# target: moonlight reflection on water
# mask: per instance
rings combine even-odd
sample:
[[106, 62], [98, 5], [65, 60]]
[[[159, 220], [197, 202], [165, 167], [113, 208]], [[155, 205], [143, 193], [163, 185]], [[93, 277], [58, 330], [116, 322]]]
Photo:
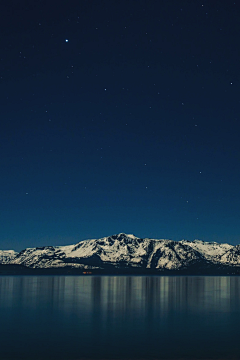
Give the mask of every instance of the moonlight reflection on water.
[[7, 359], [32, 358], [33, 354], [36, 359], [114, 359], [179, 359], [196, 358], [200, 359], [233, 357], [238, 355], [237, 338], [240, 315], [240, 279], [236, 277], [145, 277], [124, 276], [114, 277], [109, 276], [71, 277], [19, 277], [0, 277], [0, 311], [1, 321], [0, 336], [2, 340], [2, 356]]

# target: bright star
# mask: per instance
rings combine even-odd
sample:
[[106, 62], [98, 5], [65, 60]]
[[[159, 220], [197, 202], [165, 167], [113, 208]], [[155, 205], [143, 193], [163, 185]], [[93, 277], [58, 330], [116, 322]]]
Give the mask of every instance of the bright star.
[[67, 39], [65, 39], [66, 44], [69, 40]]

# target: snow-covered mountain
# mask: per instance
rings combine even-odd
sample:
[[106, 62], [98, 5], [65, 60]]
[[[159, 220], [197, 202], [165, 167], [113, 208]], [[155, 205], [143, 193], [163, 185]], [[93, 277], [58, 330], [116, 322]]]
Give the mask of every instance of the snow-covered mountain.
[[51, 246], [32, 248], [28, 248], [18, 253], [11, 251], [0, 251], [0, 264], [18, 264], [33, 268], [62, 268], [67, 267], [84, 269], [129, 268], [138, 268], [164, 270], [173, 270], [186, 269], [200, 264], [202, 267], [212, 265], [217, 265], [240, 266], [240, 245], [235, 246], [227, 244], [221, 244], [214, 242], [204, 242], [199, 240], [191, 241], [184, 240], [180, 241], [175, 241], [163, 239], [158, 240], [146, 238], [142, 239], [130, 234], [121, 233], [112, 236], [82, 241], [76, 244], [67, 246]]
[[232, 245], [225, 243], [210, 242], [206, 242], [199, 240], [195, 240], [191, 242], [187, 240], [183, 240], [179, 242], [183, 244], [188, 244], [191, 248], [197, 251], [207, 260], [214, 261], [212, 262], [219, 263], [217, 262], [225, 263], [225, 260], [222, 258], [224, 254], [228, 253], [231, 250], [237, 248]]
[[6, 264], [8, 263], [17, 256], [18, 253], [13, 250], [0, 250], [0, 264]]

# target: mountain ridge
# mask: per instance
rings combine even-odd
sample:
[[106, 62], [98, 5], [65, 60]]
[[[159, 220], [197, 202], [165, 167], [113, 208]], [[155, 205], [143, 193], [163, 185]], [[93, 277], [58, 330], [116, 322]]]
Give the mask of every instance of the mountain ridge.
[[213, 268], [236, 269], [240, 268], [240, 245], [221, 244], [214, 242], [206, 242], [199, 240], [190, 241], [186, 240], [177, 241], [164, 239], [140, 238], [132, 234], [119, 233], [115, 235], [105, 237], [98, 239], [92, 239], [84, 240], [72, 245], [60, 246], [47, 246], [24, 249], [18, 253], [12, 250], [0, 250], [0, 264], [5, 265], [20, 265], [30, 269], [77, 269], [80, 271], [90, 270], [94, 272], [98, 270], [110, 271], [154, 271], [157, 273], [164, 271], [185, 271], [198, 268], [205, 269]]

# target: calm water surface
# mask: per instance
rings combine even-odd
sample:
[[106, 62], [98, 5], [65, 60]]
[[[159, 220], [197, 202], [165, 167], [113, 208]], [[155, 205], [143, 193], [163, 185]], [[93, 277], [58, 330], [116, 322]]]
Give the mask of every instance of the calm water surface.
[[240, 277], [128, 277], [98, 276], [60, 277], [1, 276], [0, 281], [0, 359], [58, 359], [62, 360], [93, 359], [240, 359]]

